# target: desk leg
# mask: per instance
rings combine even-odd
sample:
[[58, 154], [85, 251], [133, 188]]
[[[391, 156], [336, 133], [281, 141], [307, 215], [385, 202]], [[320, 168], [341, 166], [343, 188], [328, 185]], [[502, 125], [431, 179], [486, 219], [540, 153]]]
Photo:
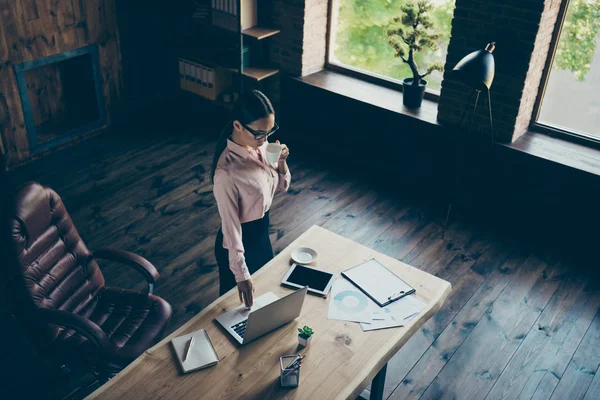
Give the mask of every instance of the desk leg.
[[385, 381], [387, 369], [387, 362], [374, 378], [371, 384], [371, 391], [369, 400], [382, 400], [383, 396]]
[[387, 369], [387, 362], [377, 374], [372, 381], [370, 390], [366, 389], [361, 394], [357, 400], [382, 400], [384, 392], [385, 381]]

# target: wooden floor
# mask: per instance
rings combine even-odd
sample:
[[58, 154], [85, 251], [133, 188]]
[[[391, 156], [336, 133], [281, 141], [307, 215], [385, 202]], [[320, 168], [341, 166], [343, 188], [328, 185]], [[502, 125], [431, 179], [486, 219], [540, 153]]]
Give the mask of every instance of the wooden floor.
[[[554, 251], [546, 250], [522, 240], [512, 239], [512, 232], [495, 232], [493, 227], [468, 222], [467, 216], [456, 214], [445, 238], [441, 238], [444, 204], [414, 200], [409, 190], [379, 186], [349, 171], [337, 171], [293, 153], [289, 162], [294, 179], [289, 194], [276, 196], [271, 215], [271, 237], [275, 252], [279, 252], [314, 223], [451, 282], [454, 290], [442, 309], [406, 344], [388, 365], [385, 397], [391, 399], [600, 399], [600, 313], [600, 291], [595, 279]], [[155, 292], [170, 302], [174, 310], [170, 333], [218, 297], [218, 274], [213, 252], [214, 238], [220, 222], [208, 178], [214, 142], [198, 134], [164, 134], [161, 139], [143, 135], [103, 135], [36, 162], [10, 175], [13, 180], [37, 180], [58, 190], [89, 248], [116, 247], [139, 253], [154, 263], [162, 275]], [[108, 285], [141, 288], [145, 287], [140, 276], [107, 264], [101, 264]]]

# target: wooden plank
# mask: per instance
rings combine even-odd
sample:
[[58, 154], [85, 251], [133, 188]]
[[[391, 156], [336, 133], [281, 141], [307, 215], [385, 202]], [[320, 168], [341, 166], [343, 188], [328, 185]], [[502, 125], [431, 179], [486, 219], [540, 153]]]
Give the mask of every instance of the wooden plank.
[[60, 32], [54, 30], [55, 25], [53, 15], [55, 12], [52, 8], [51, 4], [57, 0], [37, 0], [40, 17], [34, 20], [28, 21], [24, 20], [27, 32], [27, 37], [30, 41], [26, 47], [26, 57], [25, 61], [30, 61], [35, 59], [52, 55], [66, 50], [62, 44], [62, 36]]
[[255, 39], [260, 40], [270, 37], [279, 33], [280, 33], [280, 29], [274, 29], [262, 27], [255, 26], [255, 27], [250, 28], [243, 31], [243, 34], [247, 36], [251, 37]]
[[21, 36], [20, 35], [15, 18], [13, 18], [13, 6], [11, 0], [0, 0], [0, 20], [2, 23], [2, 30], [3, 36], [2, 40], [5, 44], [8, 55], [7, 58], [2, 59], [3, 63], [9, 60], [21, 60], [22, 56], [21, 48], [18, 41]]
[[586, 283], [583, 278], [575, 277], [571, 279], [567, 278], [561, 285], [552, 299], [532, 328], [490, 391], [486, 399], [504, 399], [522, 397], [522, 392], [531, 377], [539, 369], [539, 365], [548, 354], [556, 354], [558, 350], [556, 347], [558, 343], [552, 341], [555, 334], [563, 335], [563, 332], [559, 332], [560, 328], [570, 330], [581, 313], [589, 295], [585, 293], [581, 295]]
[[27, 27], [27, 22], [25, 18], [25, 13], [23, 7], [23, 3], [20, 1], [9, 1], [9, 12], [10, 17], [6, 17], [5, 20], [11, 19], [11, 27], [5, 31], [9, 35], [7, 39], [12, 42], [12, 46], [15, 51], [11, 58], [11, 63], [19, 63], [31, 59], [31, 50], [34, 39], [30, 37]]
[[[27, 78], [30, 103], [36, 128], [53, 120], [58, 120], [64, 117], [68, 112], [68, 106], [64, 98], [63, 74], [58, 63], [45, 66], [25, 72]], [[41, 137], [40, 142], [45, 141]]]
[[37, 0], [22, 0], [23, 4], [23, 9], [26, 20], [29, 21], [35, 20], [39, 18], [39, 14], [38, 9]]
[[[295, 349], [297, 341], [294, 331], [297, 323], [292, 323], [238, 350], [231, 342], [212, 322], [214, 316], [238, 303], [234, 290], [217, 300], [177, 331], [142, 356], [96, 392], [90, 398], [113, 398], [123, 395], [135, 397], [156, 398], [168, 395], [161, 380], [167, 379], [171, 384], [167, 385], [169, 398], [215, 397], [222, 392], [233, 398], [280, 398], [289, 393], [278, 389], [278, 355]], [[307, 297], [298, 323], [309, 319], [321, 335], [313, 339], [301, 379], [307, 380], [295, 390], [295, 398], [355, 398], [375, 375], [387, 360], [426, 319], [439, 307], [451, 289], [448, 283], [320, 228], [314, 226], [254, 276], [262, 290], [271, 290], [280, 295], [290, 291], [279, 285], [280, 274], [287, 270], [291, 248], [300, 245], [311, 245], [321, 254], [319, 264], [326, 269], [340, 271], [360, 260], [375, 257], [419, 289], [417, 296], [426, 301], [429, 307], [406, 327], [364, 334], [358, 325], [326, 319], [326, 302], [316, 297]], [[170, 338], [201, 327], [207, 328], [221, 360], [217, 368], [180, 377], [173, 362], [169, 342]]]
[[473, 330], [466, 341], [460, 346], [423, 395], [423, 399], [440, 398], [480, 399], [485, 397], [556, 291], [559, 285], [562, 271], [558, 267], [546, 265], [543, 261], [533, 258], [522, 267], [497, 299], [487, 310], [485, 315]]
[[[7, 40], [7, 36], [4, 28], [5, 24], [4, 20], [4, 16], [2, 12], [0, 12], [0, 69], [4, 63], [8, 60], [10, 55], [8, 47], [6, 40]], [[2, 3], [6, 3], [6, 0], [0, 0], [0, 11], [5, 10], [6, 8], [6, 4], [3, 5]]]
[[[343, 208], [357, 199], [362, 193], [353, 184], [341, 191], [337, 196], [329, 195], [329, 202], [322, 208], [300, 224], [292, 228], [288, 228], [283, 222], [281, 226], [272, 226], [272, 230], [275, 234], [275, 237], [272, 236], [274, 253], [278, 254], [305, 231], [313, 225], [321, 226], [333, 215], [341, 208]], [[273, 214], [279, 213], [276, 207]]]
[[589, 387], [585, 395], [584, 400], [593, 400], [600, 399], [600, 367], [595, 373], [592, 382]]
[[57, 51], [60, 52], [80, 47], [77, 38], [75, 15], [73, 7], [73, 0], [51, 0], [48, 12], [49, 21], [48, 22], [48, 30], [53, 31], [56, 42]]
[[552, 395], [551, 400], [568, 399], [580, 399], [584, 397], [594, 378], [596, 372], [600, 366], [600, 348], [597, 343], [600, 343], [600, 310], [599, 310], [575, 353]]
[[[276, 75], [280, 70], [272, 68], [252, 67], [243, 67], [243, 75], [248, 78], [250, 78], [256, 81], [260, 81], [272, 76]], [[232, 72], [237, 73], [239, 69], [233, 68], [224, 68]]]
[[11, 164], [28, 157], [30, 153], [28, 139], [24, 121], [24, 117], [19, 99], [19, 92], [17, 87], [14, 73], [11, 66], [7, 65], [0, 68], [0, 94], [2, 94], [4, 106], [9, 115], [8, 124], [4, 125], [3, 137], [6, 148], [6, 161]]
[[[470, 265], [470, 270], [492, 271], [470, 298], [468, 290], [463, 298], [468, 298], [466, 303], [451, 321], [414, 364], [410, 364], [403, 354], [404, 348], [394, 359], [391, 364], [394, 368], [394, 375], [386, 383], [386, 393], [391, 393], [390, 399], [419, 399], [438, 374], [451, 358], [456, 351], [467, 339], [477, 324], [485, 314], [489, 307], [499, 296], [514, 276], [523, 261], [523, 256], [515, 254], [507, 258], [507, 249], [503, 246], [488, 250], [478, 259]], [[453, 297], [457, 296], [457, 283], [467, 288], [472, 281], [476, 283], [470, 287], [476, 288], [478, 280], [456, 279], [452, 282], [454, 293], [448, 298], [445, 308], [453, 301]], [[422, 343], [429, 343], [423, 338]], [[417, 355], [423, 350], [416, 350]], [[411, 345], [410, 340], [407, 346]]]
[[[340, 210], [327, 221], [323, 226], [327, 229], [361, 243], [363, 243], [371, 238], [380, 236], [386, 230], [395, 222], [389, 217], [393, 215], [399, 218], [408, 211], [408, 207], [403, 207], [399, 205], [400, 210], [394, 209], [395, 203], [393, 200], [388, 200], [380, 201], [378, 194], [368, 190], [364, 190], [363, 196]], [[362, 216], [371, 222], [368, 226], [363, 223]]]
[[22, 140], [23, 135], [25, 134], [23, 117], [19, 99], [20, 98], [10, 60], [15, 59], [19, 60], [22, 56], [22, 52], [19, 39], [21, 37], [19, 29], [23, 26], [17, 24], [17, 18], [12, 17], [15, 5], [12, 1], [4, 0], [0, 0], [0, 19], [3, 37], [1, 41], [5, 43], [6, 51], [5, 57], [0, 65], [0, 99], [3, 117], [0, 125], [3, 129], [0, 133], [2, 136], [3, 147], [5, 152], [4, 160], [8, 165], [28, 155], [29, 153], [28, 143]]
[[[509, 390], [517, 394], [519, 398], [548, 399], [554, 390], [593, 319], [600, 302], [600, 294], [586, 289], [577, 299], [576, 303], [569, 311], [561, 325], [550, 329], [537, 322], [525, 341], [532, 344], [532, 338], [542, 339], [537, 334], [542, 334], [550, 340], [539, 350], [539, 354], [530, 353], [522, 371], [526, 381], [523, 385], [512, 372], [513, 364], [508, 365], [503, 375], [508, 376], [513, 375], [513, 386], [523, 387], [518, 394], [517, 390]], [[517, 356], [529, 348], [524, 347], [525, 350], [519, 349]]]
[[271, 68], [251, 67], [245, 67], [243, 70], [243, 75], [256, 81], [261, 81], [265, 79], [275, 75], [279, 73], [278, 69]]

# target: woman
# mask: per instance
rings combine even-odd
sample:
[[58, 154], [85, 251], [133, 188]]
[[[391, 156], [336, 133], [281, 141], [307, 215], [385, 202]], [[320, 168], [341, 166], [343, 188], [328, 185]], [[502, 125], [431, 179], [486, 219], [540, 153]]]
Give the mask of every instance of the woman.
[[262, 92], [254, 90], [245, 94], [239, 98], [234, 109], [233, 122], [227, 125], [217, 144], [213, 162], [212, 175], [213, 189], [222, 223], [215, 242], [215, 254], [219, 270], [220, 296], [237, 285], [240, 301], [250, 308], [253, 304], [254, 285], [251, 275], [274, 257], [268, 233], [269, 223], [269, 211], [275, 191], [288, 191], [291, 177], [286, 161], [289, 151], [286, 145], [282, 145], [282, 150], [278, 162], [271, 164], [266, 157], [267, 138], [279, 128], [275, 121], [275, 115], [272, 104]]

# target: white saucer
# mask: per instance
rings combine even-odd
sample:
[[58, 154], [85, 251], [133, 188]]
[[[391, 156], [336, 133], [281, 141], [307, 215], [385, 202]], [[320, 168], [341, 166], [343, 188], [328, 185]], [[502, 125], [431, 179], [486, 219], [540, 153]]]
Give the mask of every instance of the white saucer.
[[317, 259], [317, 252], [310, 248], [305, 247], [301, 247], [293, 250], [291, 256], [294, 261], [299, 264], [309, 264]]

